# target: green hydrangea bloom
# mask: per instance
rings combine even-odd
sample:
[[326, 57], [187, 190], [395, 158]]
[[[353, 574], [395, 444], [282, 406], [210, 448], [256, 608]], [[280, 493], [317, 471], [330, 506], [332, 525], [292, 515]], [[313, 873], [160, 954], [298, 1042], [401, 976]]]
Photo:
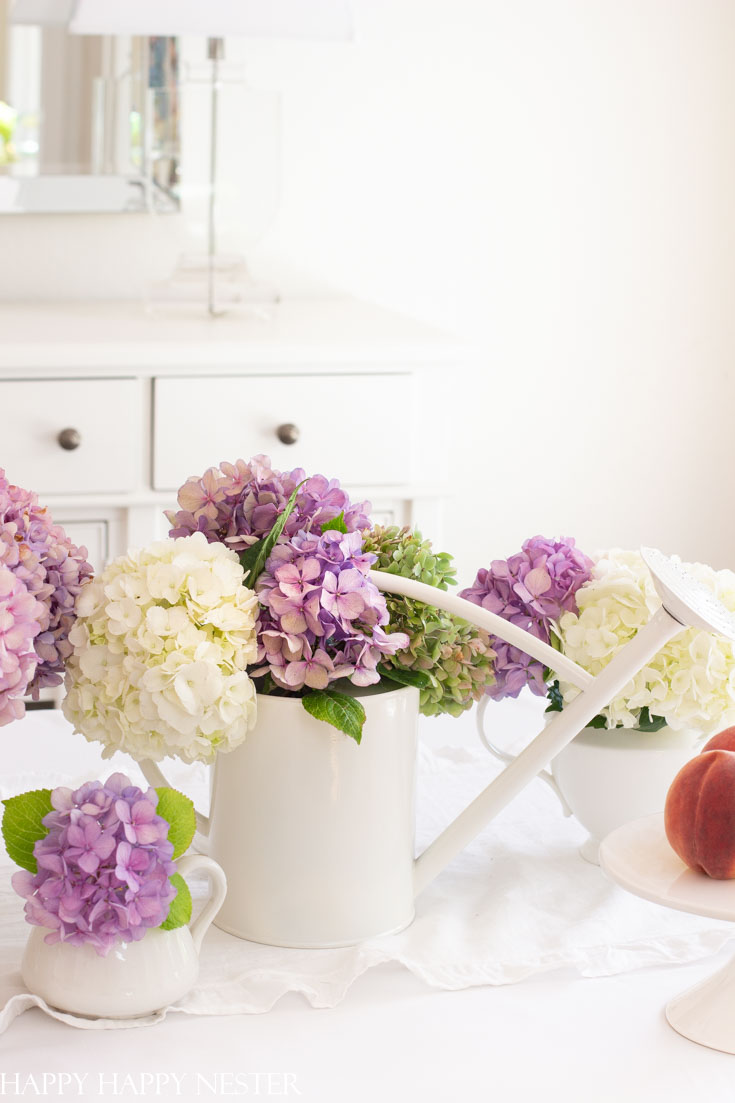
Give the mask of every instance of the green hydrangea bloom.
[[[392, 631], [406, 632], [410, 641], [408, 648], [385, 660], [386, 665], [427, 672], [432, 684], [420, 690], [422, 714], [431, 716], [446, 713], [457, 717], [482, 697], [487, 687], [494, 684], [493, 665], [494, 654], [487, 633], [464, 620], [420, 602], [397, 595], [385, 594]], [[376, 569], [414, 579], [443, 590], [457, 583], [451, 554], [434, 552], [430, 540], [424, 540], [420, 532], [407, 528], [376, 526], [364, 532], [364, 550], [377, 556]]]

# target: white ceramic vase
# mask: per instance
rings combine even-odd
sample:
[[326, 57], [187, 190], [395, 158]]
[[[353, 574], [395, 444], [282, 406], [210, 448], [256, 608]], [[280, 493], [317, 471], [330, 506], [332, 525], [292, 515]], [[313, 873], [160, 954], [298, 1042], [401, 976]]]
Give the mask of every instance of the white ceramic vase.
[[[258, 721], [243, 743], [231, 753], [218, 756], [212, 772], [210, 818], [197, 817], [210, 854], [224, 869], [229, 884], [226, 900], [215, 922], [218, 927], [239, 937], [271, 945], [320, 948], [354, 944], [366, 938], [404, 929], [414, 917], [414, 842], [415, 780], [419, 692], [410, 686], [390, 690], [377, 686], [348, 690], [360, 699], [367, 713], [360, 745], [336, 728], [307, 714], [299, 698], [258, 695]], [[167, 783], [153, 762], [140, 763], [151, 784]]]
[[676, 731], [666, 726], [655, 732], [643, 732], [636, 729], [609, 729], [585, 728], [551, 763], [551, 774], [562, 802], [591, 835], [579, 850], [586, 860], [597, 864], [599, 845], [607, 834], [631, 820], [663, 811], [668, 790], [675, 776], [684, 764], [697, 753], [702, 741], [698, 734], [687, 730]]
[[38, 926], [32, 927], [21, 963], [21, 973], [29, 990], [57, 1009], [80, 1016], [99, 1018], [136, 1018], [150, 1014], [181, 999], [196, 982], [199, 970], [199, 952], [204, 935], [225, 898], [227, 886], [223, 871], [213, 860], [200, 855], [191, 855], [177, 860], [177, 870], [184, 877], [198, 869], [207, 873], [210, 880], [210, 896], [201, 912], [190, 925], [168, 931], [157, 928], [151, 928], [139, 942], [115, 943], [106, 957], [101, 957], [91, 944], [76, 946], [66, 943], [47, 944], [44, 940], [49, 930]]
[[[589, 862], [598, 864], [599, 844], [607, 834], [631, 820], [663, 811], [668, 788], [681, 767], [698, 752], [702, 742], [701, 735], [688, 730], [676, 731], [666, 726], [655, 732], [643, 732], [636, 729], [612, 729], [584, 728], [551, 762], [550, 770], [541, 771], [538, 776], [548, 783], [559, 799], [565, 815], [573, 815], [587, 830], [590, 836], [580, 848], [580, 854]], [[507, 765], [519, 756], [510, 754], [491, 741], [484, 730], [488, 712], [483, 701], [478, 712], [478, 730], [483, 743], [492, 754]]]

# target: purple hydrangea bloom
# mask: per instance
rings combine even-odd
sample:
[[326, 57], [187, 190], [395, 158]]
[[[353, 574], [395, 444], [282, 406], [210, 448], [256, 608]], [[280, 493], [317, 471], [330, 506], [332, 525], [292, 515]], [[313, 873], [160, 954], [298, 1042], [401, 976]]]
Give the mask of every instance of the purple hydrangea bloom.
[[12, 877], [13, 888], [26, 899], [25, 910], [27, 922], [51, 929], [44, 941], [51, 943], [62, 941], [77, 945], [90, 942], [100, 956], [106, 956], [116, 941], [139, 941], [149, 928], [161, 926], [177, 893], [170, 879], [177, 866], [172, 860], [173, 846], [167, 839], [169, 824], [155, 812], [159, 797], [153, 789], [143, 792], [123, 774], [113, 774], [106, 783], [93, 781], [74, 791], [61, 787], [51, 793], [52, 810], [42, 821], [49, 833], [33, 846], [38, 868], [35, 875], [23, 869]]
[[301, 530], [288, 541], [275, 546], [255, 587], [262, 607], [258, 629], [260, 667], [252, 672], [255, 677], [269, 672], [276, 683], [284, 689], [297, 690], [305, 687], [321, 690], [333, 681], [346, 676], [356, 685], [366, 685], [380, 681], [377, 666], [381, 659], [407, 647], [410, 640], [405, 633], [386, 633], [383, 627], [389, 620], [385, 598], [367, 576], [375, 555], [362, 553], [363, 538], [360, 532], [340, 533], [333, 529], [319, 535]]
[[22, 717], [24, 712], [22, 698], [33, 675], [38, 660], [33, 643], [39, 633], [46, 614], [45, 608], [28, 590], [24, 582], [0, 562], [0, 727]]
[[[576, 592], [591, 576], [593, 562], [577, 548], [572, 538], [561, 538], [558, 542], [537, 535], [523, 544], [522, 551], [506, 560], [493, 561], [489, 569], [480, 569], [472, 586], [462, 591], [461, 596], [530, 632], [545, 643], [550, 642], [552, 627], [564, 611], [577, 612]], [[495, 700], [511, 697], [516, 698], [526, 685], [535, 695], [544, 696], [547, 690], [543, 675], [544, 665], [497, 637], [491, 637], [491, 645], [496, 652], [494, 663], [495, 684], [487, 689], [487, 694]]]
[[107, 859], [116, 848], [115, 837], [111, 831], [104, 831], [96, 819], [84, 814], [77, 823], [71, 822], [67, 829], [67, 840], [68, 844], [64, 858], [68, 862], [75, 862], [84, 873], [91, 874], [96, 872], [102, 862]]
[[301, 530], [320, 532], [322, 525], [343, 513], [345, 525], [349, 533], [369, 526], [370, 502], [352, 504], [337, 480], [328, 480], [320, 474], [307, 479], [304, 470], [299, 468], [284, 473], [273, 470], [269, 457], [259, 455], [247, 462], [241, 459], [234, 464], [224, 462], [207, 470], [202, 477], [190, 477], [178, 492], [179, 512], [169, 511], [166, 515], [171, 525], [170, 536], [179, 538], [201, 530], [210, 542], [222, 542], [239, 553], [269, 533], [295, 488], [303, 482], [283, 534], [286, 539], [295, 535]]
[[36, 657], [35, 670], [26, 691], [37, 698], [40, 688], [61, 684], [65, 660], [72, 652], [67, 636], [75, 619], [75, 600], [83, 582], [93, 574], [85, 547], [79, 548], [70, 541], [61, 526], [55, 525], [46, 510], [38, 505], [37, 495], [9, 483], [0, 468], [0, 564], [11, 571], [43, 607], [40, 628], [33, 641]]
[[138, 801], [131, 805], [129, 801], [120, 798], [115, 805], [115, 811], [123, 825], [125, 837], [129, 843], [134, 844], [149, 845], [161, 840], [165, 835], [161, 835], [161, 827], [162, 821], [155, 815], [155, 808], [150, 801], [145, 799]]

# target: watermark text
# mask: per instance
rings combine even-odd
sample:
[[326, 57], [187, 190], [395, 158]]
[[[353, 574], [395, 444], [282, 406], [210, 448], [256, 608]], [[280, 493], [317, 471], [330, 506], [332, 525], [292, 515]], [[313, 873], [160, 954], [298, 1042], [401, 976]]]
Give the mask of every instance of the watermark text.
[[302, 1094], [294, 1074], [286, 1072], [213, 1072], [179, 1073], [163, 1071], [159, 1072], [124, 1073], [120, 1072], [79, 1073], [61, 1072], [26, 1073], [0, 1072], [0, 1097], [45, 1097], [88, 1098], [102, 1097], [148, 1098], [158, 1096], [210, 1099], [224, 1097], [269, 1097], [298, 1096]]

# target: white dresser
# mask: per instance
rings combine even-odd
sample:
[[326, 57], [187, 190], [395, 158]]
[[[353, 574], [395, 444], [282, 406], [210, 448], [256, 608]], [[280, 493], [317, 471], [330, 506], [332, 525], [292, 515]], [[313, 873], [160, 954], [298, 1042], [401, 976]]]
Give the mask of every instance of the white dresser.
[[455, 381], [467, 355], [457, 342], [418, 324], [375, 307], [346, 299], [289, 301], [270, 308], [263, 315], [210, 319], [193, 309], [161, 315], [133, 303], [9, 304], [0, 307], [0, 463], [11, 482], [34, 490], [75, 541], [88, 547], [93, 565], [168, 532], [163, 509], [175, 507], [177, 489], [186, 478], [221, 462], [266, 453], [277, 469], [301, 468], [339, 479], [354, 497], [371, 499], [375, 518], [417, 525], [440, 542], [442, 496], [450, 444], [441, 414], [440, 379]]

